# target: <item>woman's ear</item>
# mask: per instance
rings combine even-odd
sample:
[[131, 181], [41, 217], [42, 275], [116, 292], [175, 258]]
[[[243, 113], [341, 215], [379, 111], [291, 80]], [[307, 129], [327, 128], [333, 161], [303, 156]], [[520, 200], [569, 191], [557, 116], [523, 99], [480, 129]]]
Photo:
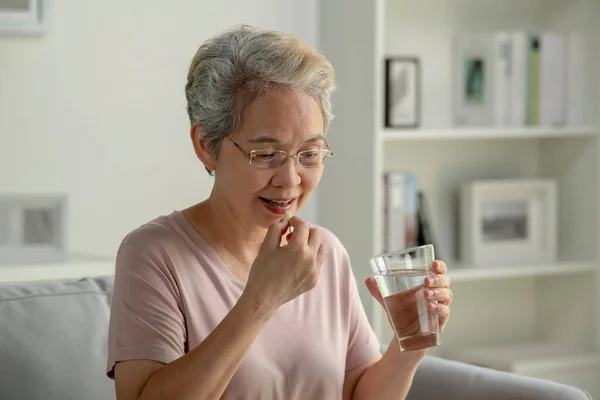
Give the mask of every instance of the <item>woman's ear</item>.
[[206, 169], [212, 172], [216, 169], [216, 160], [214, 156], [212, 156], [208, 150], [207, 142], [204, 140], [205, 134], [204, 128], [199, 125], [195, 124], [190, 128], [190, 137], [192, 141], [195, 153], [200, 160], [204, 165]]

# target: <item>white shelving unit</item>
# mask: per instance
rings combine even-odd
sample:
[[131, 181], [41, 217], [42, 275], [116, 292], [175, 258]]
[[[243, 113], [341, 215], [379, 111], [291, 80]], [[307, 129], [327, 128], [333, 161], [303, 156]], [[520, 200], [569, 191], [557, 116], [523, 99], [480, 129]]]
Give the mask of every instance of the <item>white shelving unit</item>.
[[115, 262], [113, 259], [96, 257], [78, 254], [69, 254], [63, 261], [49, 262], [8, 264], [0, 265], [0, 284], [9, 284], [56, 280], [76, 280], [87, 277], [113, 276], [115, 271]]
[[535, 277], [554, 276], [558, 277], [576, 274], [588, 274], [588, 279], [593, 279], [594, 275], [597, 271], [597, 264], [594, 262], [562, 262], [551, 264], [541, 264], [503, 265], [493, 265], [483, 268], [479, 268], [475, 265], [462, 265], [457, 262], [448, 262], [452, 267], [449, 272], [449, 276], [453, 284], [468, 282], [473, 282], [489, 280], [496, 280]]
[[383, 129], [380, 134], [380, 139], [386, 143], [397, 141], [460, 140], [510, 139], [526, 139], [559, 138], [590, 137], [597, 137], [600, 133], [596, 126], [578, 126], [580, 127], [560, 128], [524, 127], [522, 128], [468, 128], [446, 129], [409, 129], [405, 130], [393, 129]]
[[[394, 337], [382, 308], [372, 300], [362, 281], [371, 274], [367, 258], [382, 251], [382, 175], [385, 170], [401, 169], [415, 172], [429, 205], [439, 253], [449, 266], [454, 298], [451, 320], [444, 333], [441, 346], [432, 350], [431, 354], [457, 359], [464, 353], [463, 361], [581, 386], [600, 399], [597, 378], [600, 374], [600, 136], [600, 80], [594, 71], [600, 71], [600, 0], [452, 0], [441, 2], [437, 0], [378, 0], [355, 2], [329, 0], [321, 2], [320, 48], [335, 67], [338, 90], [333, 98], [336, 117], [327, 138], [336, 155], [328, 164], [318, 194], [318, 222], [337, 234], [349, 251], [365, 307], [382, 343]], [[571, 127], [459, 128], [452, 127], [452, 39], [455, 32], [513, 30], [579, 31], [586, 37], [586, 78], [585, 125]], [[558, 185], [558, 261], [542, 265], [496, 265], [488, 267], [463, 265], [458, 258], [458, 189], [461, 184], [478, 179], [516, 179], [521, 178], [554, 178]], [[384, 63], [386, 56], [418, 56], [421, 66], [421, 123], [418, 129], [403, 130], [384, 128]]]
[[597, 378], [600, 374], [600, 353], [581, 352], [578, 348], [552, 342], [538, 341], [521, 342], [492, 346], [478, 346], [470, 348], [462, 348], [449, 352], [449, 357], [461, 361], [501, 370], [543, 379], [548, 379], [573, 385], [584, 388], [596, 398], [600, 390], [600, 383]]

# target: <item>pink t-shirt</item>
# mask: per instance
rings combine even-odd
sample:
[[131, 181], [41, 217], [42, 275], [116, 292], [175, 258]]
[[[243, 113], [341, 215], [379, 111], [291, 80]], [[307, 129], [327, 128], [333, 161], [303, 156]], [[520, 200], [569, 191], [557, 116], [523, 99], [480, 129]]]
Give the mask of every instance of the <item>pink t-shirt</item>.
[[[115, 282], [110, 321], [107, 375], [112, 378], [115, 363], [123, 360], [146, 359], [169, 363], [189, 352], [204, 340], [233, 307], [242, 293], [244, 286], [227, 268], [208, 244], [180, 212], [175, 211], [169, 215], [159, 217], [131, 232], [123, 241], [117, 255]], [[224, 399], [341, 399], [345, 372], [373, 358], [379, 350], [379, 342], [368, 321], [361, 303], [347, 253], [340, 241], [328, 230], [321, 228], [328, 255], [322, 266], [318, 283], [314, 289], [283, 305], [265, 325], [230, 382], [224, 395]]]

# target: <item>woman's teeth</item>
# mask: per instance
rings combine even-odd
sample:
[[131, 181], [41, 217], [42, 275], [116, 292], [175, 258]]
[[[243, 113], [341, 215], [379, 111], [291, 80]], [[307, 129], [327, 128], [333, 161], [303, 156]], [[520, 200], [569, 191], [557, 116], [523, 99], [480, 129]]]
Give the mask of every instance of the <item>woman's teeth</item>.
[[288, 205], [294, 200], [292, 200], [285, 202], [279, 202], [270, 200], [265, 198], [260, 198], [264, 201], [269, 204], [279, 207], [283, 207]]

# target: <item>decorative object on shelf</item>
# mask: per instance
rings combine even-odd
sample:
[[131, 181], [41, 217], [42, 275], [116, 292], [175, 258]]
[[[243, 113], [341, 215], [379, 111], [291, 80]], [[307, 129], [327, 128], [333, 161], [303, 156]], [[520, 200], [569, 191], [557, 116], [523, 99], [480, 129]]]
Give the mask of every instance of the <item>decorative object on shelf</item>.
[[456, 126], [494, 126], [494, 109], [493, 76], [494, 60], [493, 35], [486, 33], [460, 34], [455, 40], [453, 73], [454, 93], [454, 117]]
[[4, 264], [19, 264], [62, 261], [66, 258], [66, 217], [67, 197], [60, 195], [0, 194], [0, 266]]
[[585, 73], [584, 68], [586, 48], [583, 36], [576, 32], [551, 32], [499, 31], [463, 33], [456, 36], [453, 52], [453, 92], [454, 122], [456, 126], [488, 127], [492, 126], [505, 127], [538, 126], [551, 127], [575, 126], [584, 124]]
[[385, 126], [397, 128], [415, 128], [419, 126], [420, 112], [420, 64], [419, 59], [412, 57], [403, 57], [400, 56], [387, 58], [385, 65], [385, 77], [386, 81], [385, 92]]
[[46, 32], [48, 20], [48, 0], [0, 0], [0, 35], [42, 35]]
[[532, 180], [495, 180], [471, 182], [461, 188], [460, 211], [460, 225], [461, 257], [465, 262], [478, 266], [532, 262], [553, 262], [556, 258], [557, 224], [557, 191], [555, 181], [546, 179]]

